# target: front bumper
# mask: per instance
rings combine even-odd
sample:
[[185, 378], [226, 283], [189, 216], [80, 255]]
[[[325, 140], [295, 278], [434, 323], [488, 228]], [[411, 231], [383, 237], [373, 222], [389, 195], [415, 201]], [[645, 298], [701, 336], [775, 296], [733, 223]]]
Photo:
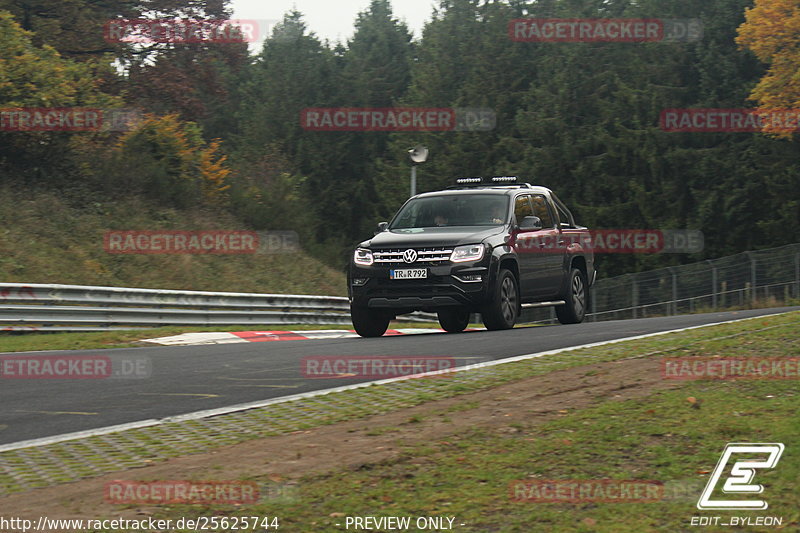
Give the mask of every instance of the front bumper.
[[[367, 267], [352, 264], [348, 276], [348, 286], [351, 305], [377, 309], [391, 310], [395, 315], [418, 311], [434, 312], [439, 309], [458, 306], [467, 308], [475, 311], [488, 300], [491, 281], [489, 267], [483, 264], [453, 264], [419, 266], [413, 265], [375, 265]], [[395, 280], [389, 278], [389, 270], [399, 268], [427, 268], [428, 279]], [[463, 277], [480, 275], [480, 281], [465, 281]], [[361, 280], [356, 284], [353, 280]]]

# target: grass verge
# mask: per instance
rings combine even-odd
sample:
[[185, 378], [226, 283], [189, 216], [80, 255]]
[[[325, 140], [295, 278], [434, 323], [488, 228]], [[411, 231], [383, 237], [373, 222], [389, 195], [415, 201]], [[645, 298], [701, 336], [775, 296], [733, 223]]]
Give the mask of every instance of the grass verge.
[[[19, 191], [4, 185], [0, 190], [0, 269], [4, 283], [49, 283], [207, 291], [278, 293], [345, 296], [347, 287], [345, 272], [332, 268], [305, 252], [265, 254], [201, 254], [197, 255], [165, 254], [110, 254], [104, 249], [104, 236], [108, 230], [251, 230], [235, 217], [221, 209], [195, 208], [181, 210], [160, 206], [144, 197], [130, 197], [107, 202], [71, 203], [53, 191]], [[285, 227], [273, 230], [291, 230], [295, 228]]]
[[[780, 516], [783, 530], [796, 531], [800, 526], [800, 503], [797, 490], [800, 477], [800, 453], [796, 449], [800, 426], [797, 414], [798, 380], [740, 380], [732, 381], [696, 381], [634, 401], [605, 401], [591, 408], [566, 414], [557, 420], [535, 426], [524, 421], [515, 424], [514, 431], [492, 432], [480, 429], [422, 446], [405, 447], [399, 458], [355, 471], [346, 470], [304, 478], [290, 500], [268, 500], [243, 510], [190, 506], [166, 507], [158, 517], [267, 515], [280, 517], [283, 531], [343, 531], [346, 516], [454, 516], [458, 531], [563, 531], [592, 532], [689, 531], [692, 516], [721, 516], [724, 522], [732, 516]], [[630, 357], [800, 357], [797, 341], [798, 312], [595, 348], [592, 362]], [[777, 468], [759, 472], [757, 481], [766, 487], [761, 497], [769, 501], [768, 511], [699, 512], [694, 504], [727, 442], [783, 442], [787, 448]], [[537, 503], [512, 501], [510, 487], [517, 480], [560, 480], [655, 480], [667, 488], [662, 499], [649, 503]], [[526, 361], [502, 366], [505, 371], [515, 367], [514, 380], [523, 377]], [[267, 484], [270, 479], [254, 474], [251, 480]], [[775, 528], [749, 527], [748, 531], [769, 531]], [[703, 531], [723, 531], [727, 528], [711, 526]]]

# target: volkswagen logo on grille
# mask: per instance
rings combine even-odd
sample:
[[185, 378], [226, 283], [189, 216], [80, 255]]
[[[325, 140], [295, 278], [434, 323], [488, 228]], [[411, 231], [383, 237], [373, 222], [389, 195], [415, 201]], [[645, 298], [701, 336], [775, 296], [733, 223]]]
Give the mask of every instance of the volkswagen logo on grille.
[[413, 263], [417, 260], [418, 256], [416, 250], [412, 249], [407, 249], [407, 250], [403, 252], [403, 258], [404, 262], [409, 263]]

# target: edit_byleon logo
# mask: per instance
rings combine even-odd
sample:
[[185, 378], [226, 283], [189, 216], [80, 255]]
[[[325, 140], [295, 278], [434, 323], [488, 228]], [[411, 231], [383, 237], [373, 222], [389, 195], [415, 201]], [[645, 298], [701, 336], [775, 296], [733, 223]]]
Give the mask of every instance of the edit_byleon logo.
[[[761, 494], [765, 489], [762, 485], [752, 483], [757, 470], [775, 468], [784, 450], [784, 445], [780, 443], [728, 443], [696, 505], [699, 510], [764, 510], [768, 508], [768, 501], [745, 497]], [[712, 495], [720, 482], [730, 462], [733, 462], [730, 471], [721, 488], [721, 492], [730, 497], [725, 499], [712, 499]]]

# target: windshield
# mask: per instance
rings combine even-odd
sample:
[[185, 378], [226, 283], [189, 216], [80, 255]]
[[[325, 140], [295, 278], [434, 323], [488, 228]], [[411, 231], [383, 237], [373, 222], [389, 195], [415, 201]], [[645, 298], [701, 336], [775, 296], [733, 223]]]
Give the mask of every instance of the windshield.
[[393, 220], [389, 229], [404, 229], [455, 226], [487, 226], [500, 225], [506, 222], [508, 214], [508, 199], [504, 196], [489, 194], [452, 194], [412, 199], [402, 207]]

